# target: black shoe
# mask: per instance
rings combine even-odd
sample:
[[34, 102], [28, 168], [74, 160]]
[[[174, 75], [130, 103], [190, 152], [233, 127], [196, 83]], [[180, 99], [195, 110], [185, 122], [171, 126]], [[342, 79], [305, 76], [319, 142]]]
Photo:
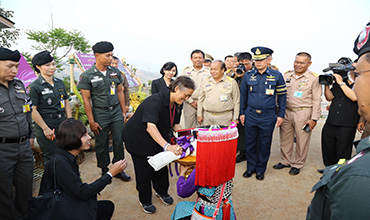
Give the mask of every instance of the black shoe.
[[286, 168], [291, 166], [289, 165], [285, 165], [279, 162], [279, 163], [274, 165], [273, 168], [276, 169], [281, 169]]
[[122, 172], [114, 176], [116, 178], [118, 178], [124, 181], [130, 181], [131, 179], [132, 178], [123, 171]]
[[262, 173], [257, 172], [256, 175], [256, 179], [262, 181], [264, 178], [264, 174]]
[[156, 210], [155, 206], [151, 203], [146, 204], [142, 204], [140, 203], [143, 208], [143, 210], [145, 213], [152, 214], [156, 212]]
[[162, 204], [169, 205], [173, 204], [173, 198], [169, 195], [168, 194], [164, 195], [160, 195], [156, 193], [156, 196], [161, 199], [161, 201], [164, 203]]
[[324, 173], [325, 169], [318, 169], [317, 171], [322, 174]]
[[239, 163], [243, 161], [246, 161], [246, 155], [241, 153], [238, 155], [237, 155], [236, 159], [236, 163]]
[[294, 175], [298, 175], [300, 173], [300, 169], [293, 167], [292, 167], [289, 172], [289, 174]]
[[246, 170], [243, 175], [244, 178], [248, 178], [251, 177], [254, 172], [252, 171]]
[[102, 172], [102, 176], [110, 170], [106, 167], [105, 168], [101, 168]]

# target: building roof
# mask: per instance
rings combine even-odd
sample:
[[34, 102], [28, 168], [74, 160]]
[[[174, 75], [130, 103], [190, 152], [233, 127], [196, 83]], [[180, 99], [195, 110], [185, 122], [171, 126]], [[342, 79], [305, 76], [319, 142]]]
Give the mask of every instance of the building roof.
[[0, 16], [0, 29], [8, 28], [12, 28], [15, 23], [7, 18], [1, 15]]

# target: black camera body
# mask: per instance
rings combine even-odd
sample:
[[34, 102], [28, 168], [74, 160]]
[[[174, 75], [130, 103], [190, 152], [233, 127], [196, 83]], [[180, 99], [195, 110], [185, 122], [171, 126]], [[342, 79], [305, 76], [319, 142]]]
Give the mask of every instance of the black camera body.
[[[329, 67], [324, 69], [323, 72], [327, 72], [331, 70], [335, 73], [341, 75], [344, 81], [345, 80], [348, 78], [347, 73], [355, 69], [352, 65], [352, 63], [353, 63], [351, 59], [347, 57], [343, 57], [339, 59], [337, 63], [329, 63]], [[319, 75], [319, 83], [322, 85], [332, 85], [335, 80], [335, 78], [332, 73], [329, 73], [325, 74]]]
[[236, 66], [236, 73], [240, 75], [241, 75], [246, 72], [246, 68], [244, 64], [240, 64]]

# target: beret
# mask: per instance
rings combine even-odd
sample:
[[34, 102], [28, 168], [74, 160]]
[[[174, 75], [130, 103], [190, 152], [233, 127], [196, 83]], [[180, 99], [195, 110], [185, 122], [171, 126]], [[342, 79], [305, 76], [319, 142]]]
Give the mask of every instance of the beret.
[[12, 51], [6, 48], [2, 47], [0, 47], [0, 60], [8, 60], [16, 62], [20, 62], [19, 61], [21, 57], [21, 56], [18, 50]]
[[370, 43], [369, 39], [370, 25], [370, 21], [363, 29], [358, 36], [355, 41], [354, 46], [354, 51], [358, 56], [359, 57], [365, 53], [370, 52]]
[[253, 53], [254, 54], [252, 58], [254, 59], [252, 60], [263, 60], [267, 58], [269, 56], [274, 52], [272, 49], [266, 47], [262, 47], [258, 46], [260, 47], [253, 47], [251, 50]]
[[96, 53], [105, 53], [113, 51], [114, 48], [112, 43], [106, 41], [102, 41], [97, 43], [92, 47], [93, 52]]
[[32, 60], [32, 64], [35, 65], [42, 65], [50, 62], [54, 60], [54, 59], [50, 52], [46, 50], [41, 52], [40, 52], [35, 55]]

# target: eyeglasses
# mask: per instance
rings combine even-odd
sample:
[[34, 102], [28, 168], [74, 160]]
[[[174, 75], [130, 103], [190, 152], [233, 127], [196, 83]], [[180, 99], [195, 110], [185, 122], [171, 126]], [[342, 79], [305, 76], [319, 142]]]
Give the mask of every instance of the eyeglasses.
[[354, 73], [354, 78], [356, 78], [362, 73], [366, 72], [370, 72], [370, 69], [368, 70], [357, 71], [353, 71]]
[[305, 65], [309, 63], [310, 62], [302, 62], [294, 61], [294, 64], [303, 65]]

